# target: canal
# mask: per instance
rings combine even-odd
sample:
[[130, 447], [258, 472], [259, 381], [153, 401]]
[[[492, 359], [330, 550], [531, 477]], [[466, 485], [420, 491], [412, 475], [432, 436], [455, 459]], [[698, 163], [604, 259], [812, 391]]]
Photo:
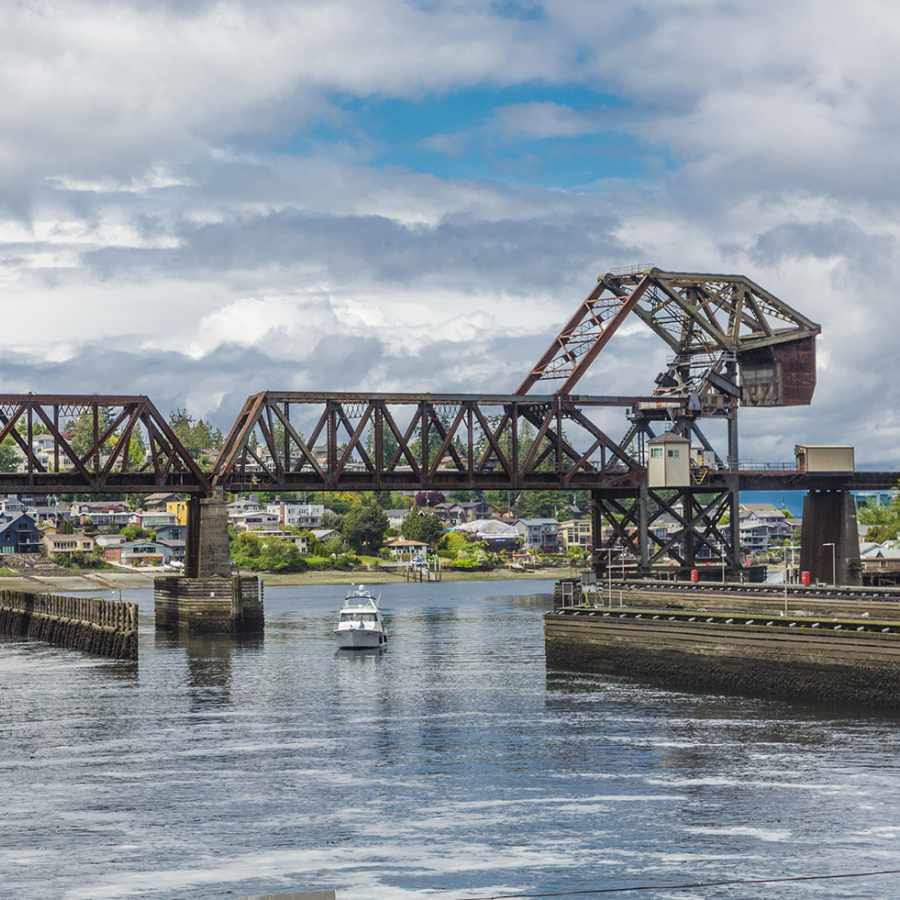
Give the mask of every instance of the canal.
[[[335, 653], [331, 630], [343, 587], [268, 588], [266, 595], [267, 628], [262, 641], [171, 640], [142, 625], [139, 665], [96, 659], [34, 643], [0, 642], [0, 896], [19, 898], [208, 898], [334, 887], [340, 898], [469, 898], [503, 894], [883, 869], [900, 867], [900, 730], [893, 720], [831, 713], [770, 702], [677, 693], [602, 677], [545, 671], [541, 615], [548, 607], [549, 581], [390, 585], [383, 588], [391, 645], [382, 655]], [[900, 877], [652, 892], [624, 896], [686, 897], [897, 897]], [[150, 591], [124, 592], [151, 614]]]

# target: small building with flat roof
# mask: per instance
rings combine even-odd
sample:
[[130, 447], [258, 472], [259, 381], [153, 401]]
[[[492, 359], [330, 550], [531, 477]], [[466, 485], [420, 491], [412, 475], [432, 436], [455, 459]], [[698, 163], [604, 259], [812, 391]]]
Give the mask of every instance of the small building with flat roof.
[[648, 484], [649, 488], [666, 488], [689, 487], [691, 483], [690, 470], [690, 439], [672, 431], [653, 437], [648, 443], [649, 449]]

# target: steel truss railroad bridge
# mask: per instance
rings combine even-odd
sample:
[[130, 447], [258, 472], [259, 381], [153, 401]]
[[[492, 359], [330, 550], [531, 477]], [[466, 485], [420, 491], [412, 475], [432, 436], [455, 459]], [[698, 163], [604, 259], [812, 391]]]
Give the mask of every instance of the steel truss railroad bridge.
[[[671, 272], [645, 267], [604, 275], [512, 394], [385, 394], [267, 391], [248, 397], [211, 468], [195, 461], [147, 396], [0, 394], [0, 443], [11, 438], [24, 456], [23, 472], [0, 473], [0, 492], [114, 494], [174, 491], [197, 499], [219, 492], [425, 489], [584, 490], [591, 492], [595, 536], [609, 535], [594, 546], [598, 565], [606, 562], [608, 545], [631, 553], [645, 571], [665, 556], [688, 568], [701, 556], [726, 557], [732, 571], [739, 567], [738, 499], [741, 489], [841, 491], [895, 486], [898, 472], [808, 474], [789, 467], [741, 468], [738, 453], [738, 412], [741, 406], [770, 407], [810, 404], [815, 386], [815, 343], [820, 327], [744, 276]], [[631, 317], [637, 317], [668, 346], [672, 356], [646, 396], [591, 396], [572, 392], [622, 324]], [[709, 462], [696, 472], [693, 486], [667, 491], [649, 489], [646, 475], [647, 441], [666, 428], [681, 433], [706, 450]], [[720, 455], [700, 426], [704, 420], [726, 424], [726, 446]], [[660, 538], [653, 524], [666, 513], [682, 527], [672, 537]], [[605, 429], [616, 411], [628, 420], [623, 437], [614, 440]], [[531, 393], [553, 382], [554, 392]], [[719, 526], [727, 510], [731, 524]]]

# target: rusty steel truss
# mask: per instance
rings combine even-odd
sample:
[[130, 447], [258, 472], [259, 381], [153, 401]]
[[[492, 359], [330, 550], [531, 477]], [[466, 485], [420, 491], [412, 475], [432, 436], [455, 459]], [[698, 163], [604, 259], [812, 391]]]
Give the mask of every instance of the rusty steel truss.
[[[211, 472], [203, 471], [146, 396], [0, 395], [0, 444], [13, 444], [20, 457], [19, 471], [0, 472], [0, 491], [44, 493], [134, 493], [167, 490], [203, 497], [213, 491], [286, 491], [422, 489], [590, 490], [594, 521], [595, 562], [602, 566], [610, 549], [633, 556], [645, 570], [663, 557], [688, 567], [700, 557], [727, 556], [729, 569], [738, 567], [737, 507], [741, 482], [809, 478], [792, 473], [742, 473], [738, 461], [738, 411], [741, 406], [785, 406], [811, 403], [815, 385], [815, 343], [820, 327], [745, 276], [664, 271], [648, 266], [603, 275], [513, 394], [394, 394], [263, 392], [249, 397], [231, 428]], [[663, 341], [671, 356], [645, 396], [593, 396], [572, 393], [624, 323], [636, 317]], [[649, 490], [646, 481], [647, 442], [662, 429], [676, 430], [707, 451], [703, 485], [670, 492]], [[699, 426], [704, 417], [727, 421], [727, 450], [720, 456]], [[608, 435], [610, 409], [623, 411], [628, 421], [623, 438], [615, 440]], [[530, 393], [552, 382], [553, 393]], [[731, 526], [719, 524], [728, 510]]]
[[146, 396], [30, 394], [2, 394], [0, 398], [0, 444], [12, 445], [18, 452], [17, 471], [0, 472], [0, 493], [143, 493], [161, 490], [206, 494], [209, 490], [209, 480], [179, 440], [168, 423]]
[[621, 488], [638, 485], [644, 475], [641, 466], [600, 428], [592, 418], [593, 411], [609, 406], [632, 407], [641, 397], [563, 397], [559, 396], [390, 394], [264, 392], [248, 398], [225, 441], [212, 475], [212, 486], [235, 490], [539, 489], [574, 489], [582, 487]]
[[[739, 468], [738, 413], [740, 406], [768, 407], [810, 404], [815, 386], [815, 342], [821, 327], [744, 275], [674, 272], [644, 266], [603, 275], [517, 389], [523, 397], [537, 385], [557, 383], [560, 396], [571, 393], [618, 330], [631, 316], [639, 319], [665, 343], [671, 354], [667, 367], [656, 376], [651, 400], [637, 403], [629, 410], [627, 431], [617, 445], [641, 466], [646, 465], [646, 445], [658, 428], [671, 429], [695, 440], [713, 458], [704, 477], [721, 483], [709, 486], [701, 503], [691, 491], [678, 492], [675, 501], [642, 487], [626, 500], [593, 492], [595, 566], [600, 569], [610, 561], [612, 548], [637, 558], [645, 570], [663, 555], [685, 566], [693, 566], [697, 551], [709, 552], [714, 545], [733, 571], [739, 566], [739, 536], [735, 525], [723, 532], [718, 525], [726, 506], [736, 523], [740, 480], [727, 477]], [[727, 421], [727, 448], [723, 460], [699, 425], [704, 416]], [[662, 538], [653, 520], [666, 513], [670, 524]]]

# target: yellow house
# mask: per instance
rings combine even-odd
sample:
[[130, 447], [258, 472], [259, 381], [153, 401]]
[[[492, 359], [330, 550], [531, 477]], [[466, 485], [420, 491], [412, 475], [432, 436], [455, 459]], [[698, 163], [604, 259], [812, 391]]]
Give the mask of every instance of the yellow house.
[[560, 523], [559, 528], [560, 540], [563, 548], [567, 550], [571, 547], [578, 547], [587, 548], [592, 546], [592, 522], [590, 518], [583, 519], [572, 519]]
[[171, 514], [175, 515], [177, 524], [180, 525], [188, 525], [188, 507], [189, 505], [187, 500], [177, 500], [166, 502], [166, 511]]

